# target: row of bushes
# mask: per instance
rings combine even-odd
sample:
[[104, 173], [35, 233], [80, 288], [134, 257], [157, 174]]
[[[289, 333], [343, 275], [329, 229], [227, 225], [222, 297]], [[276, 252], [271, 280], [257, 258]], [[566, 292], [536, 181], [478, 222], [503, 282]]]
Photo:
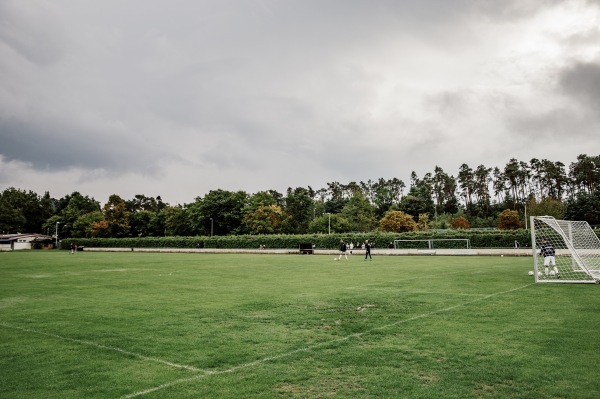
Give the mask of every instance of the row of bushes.
[[[61, 248], [66, 249], [72, 244], [82, 247], [119, 248], [209, 248], [232, 249], [257, 249], [262, 246], [273, 249], [289, 249], [298, 248], [300, 243], [313, 243], [317, 249], [337, 249], [341, 238], [347, 242], [362, 243], [367, 239], [378, 248], [393, 248], [394, 240], [464, 239], [469, 239], [472, 248], [504, 248], [513, 247], [516, 240], [523, 247], [531, 247], [530, 231], [522, 229], [506, 231], [493, 230], [489, 231], [463, 230], [428, 231], [401, 233], [357, 233], [343, 234], [269, 235], [214, 236], [178, 237], [107, 238], [70, 238], [62, 240]], [[436, 248], [465, 248], [464, 242], [452, 241], [435, 242]], [[421, 248], [427, 243], [418, 243], [403, 243], [403, 248]]]

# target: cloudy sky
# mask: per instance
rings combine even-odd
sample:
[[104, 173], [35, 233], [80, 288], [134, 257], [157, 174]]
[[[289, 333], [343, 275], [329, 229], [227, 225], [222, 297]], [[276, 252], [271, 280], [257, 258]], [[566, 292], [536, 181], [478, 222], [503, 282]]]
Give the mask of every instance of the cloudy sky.
[[600, 0], [94, 0], [0, 0], [0, 190], [14, 187], [60, 198], [76, 190], [103, 203], [114, 193], [127, 200], [138, 194], [161, 197], [170, 204], [188, 203], [214, 189], [257, 191], [274, 189], [283, 193], [289, 187], [325, 188], [327, 181], [346, 183], [397, 177], [409, 185], [412, 170], [420, 177], [439, 166], [455, 177], [461, 164], [502, 168], [512, 158], [528, 162], [533, 158], [572, 163], [579, 154], [600, 155]]

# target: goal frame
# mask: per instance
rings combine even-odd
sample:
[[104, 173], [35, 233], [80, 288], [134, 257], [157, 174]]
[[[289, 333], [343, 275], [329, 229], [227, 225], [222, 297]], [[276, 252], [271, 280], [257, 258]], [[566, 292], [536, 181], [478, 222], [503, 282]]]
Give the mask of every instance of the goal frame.
[[[535, 283], [600, 283], [600, 240], [586, 221], [579, 221], [558, 220], [550, 216], [530, 216], [532, 251]], [[555, 249], [555, 262], [559, 275], [553, 275], [551, 269], [555, 268], [551, 265], [547, 269], [544, 264], [544, 258], [540, 255], [540, 250], [543, 240], [548, 240]]]
[[[394, 249], [421, 249], [428, 250], [441, 249], [435, 245], [437, 242], [452, 241], [452, 242], [459, 241], [467, 243], [465, 248], [458, 248], [461, 249], [470, 249], [471, 247], [470, 243], [470, 239], [399, 239], [393, 241]], [[428, 246], [427, 248], [398, 248], [398, 242], [411, 242], [415, 243], [420, 242], [426, 242]]]

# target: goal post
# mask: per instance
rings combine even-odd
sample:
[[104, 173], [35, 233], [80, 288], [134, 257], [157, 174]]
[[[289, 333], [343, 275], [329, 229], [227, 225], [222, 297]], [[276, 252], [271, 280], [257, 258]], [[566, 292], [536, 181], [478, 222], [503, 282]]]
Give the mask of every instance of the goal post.
[[531, 216], [530, 220], [535, 281], [553, 283], [600, 283], [600, 239], [586, 221], [576, 221], [558, 220], [550, 216]]

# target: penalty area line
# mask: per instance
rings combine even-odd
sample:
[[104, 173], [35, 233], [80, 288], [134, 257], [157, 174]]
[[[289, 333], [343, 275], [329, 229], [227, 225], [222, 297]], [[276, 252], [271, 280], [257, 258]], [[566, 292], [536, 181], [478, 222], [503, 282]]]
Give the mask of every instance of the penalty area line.
[[116, 352], [143, 360], [163, 364], [175, 368], [188, 370], [196, 372], [209, 372], [206, 370], [200, 369], [192, 366], [179, 364], [156, 358], [146, 356], [119, 348], [107, 346], [89, 341], [66, 337], [55, 334], [32, 329], [15, 326], [0, 322], [0, 326], [7, 328], [44, 336], [53, 338], [64, 341], [93, 347], [104, 350]]
[[400, 320], [386, 325], [373, 328], [369, 330], [313, 345], [296, 349], [291, 351], [267, 357], [251, 362], [232, 367], [228, 369], [219, 371], [206, 371], [202, 374], [186, 378], [176, 380], [148, 389], [132, 393], [123, 397], [123, 399], [129, 399], [138, 397], [177, 385], [209, 377], [209, 376], [226, 374], [266, 363], [272, 361], [292, 356], [299, 353], [312, 351], [347, 341], [351, 339], [358, 338], [376, 331], [386, 329], [424, 318], [451, 311], [455, 309], [483, 301], [496, 296], [507, 294], [532, 286], [535, 283], [530, 283], [525, 285], [508, 290], [485, 295], [479, 298], [459, 304], [425, 313], [406, 319]]

